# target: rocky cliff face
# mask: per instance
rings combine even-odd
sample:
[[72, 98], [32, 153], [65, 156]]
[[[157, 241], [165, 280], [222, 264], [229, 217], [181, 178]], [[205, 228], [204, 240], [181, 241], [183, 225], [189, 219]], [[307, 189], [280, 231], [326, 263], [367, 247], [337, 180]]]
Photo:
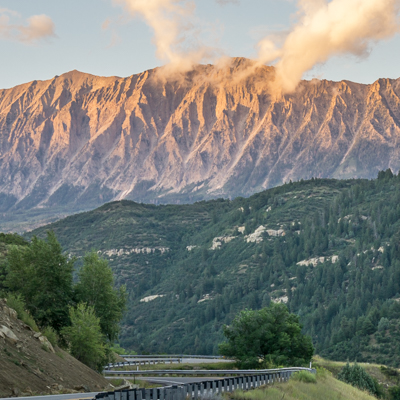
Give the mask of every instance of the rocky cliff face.
[[53, 347], [46, 337], [39, 332], [35, 332], [27, 325], [17, 318], [17, 312], [8, 306], [4, 299], [0, 299], [0, 397], [30, 396], [42, 394], [81, 393], [85, 391], [100, 391], [108, 388], [108, 383], [103, 377], [75, 359], [66, 352], [57, 347]]
[[302, 82], [297, 92], [283, 97], [273, 96], [269, 87], [274, 71], [268, 67], [257, 68], [249, 75], [242, 74], [251, 62], [244, 59], [233, 59], [231, 65], [220, 68], [211, 65], [200, 66], [183, 76], [163, 78], [156, 69], [126, 78], [111, 77], [104, 78], [73, 71], [48, 81], [35, 81], [7, 90], [0, 90], [0, 211], [50, 206], [89, 207], [114, 199], [126, 198], [135, 200], [161, 202], [190, 201], [206, 198], [245, 195], [291, 180], [313, 177], [375, 177], [378, 170], [390, 167], [397, 172], [400, 167], [400, 80], [382, 79], [369, 86], [346, 81], [338, 82], [320, 81]]

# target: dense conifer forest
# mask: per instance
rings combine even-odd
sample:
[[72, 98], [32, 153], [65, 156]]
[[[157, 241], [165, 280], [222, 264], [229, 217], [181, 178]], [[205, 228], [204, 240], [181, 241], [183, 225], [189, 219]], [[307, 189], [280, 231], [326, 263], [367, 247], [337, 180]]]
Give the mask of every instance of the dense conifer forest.
[[231, 322], [237, 312], [245, 308], [258, 309], [272, 302], [286, 302], [291, 312], [299, 315], [304, 331], [312, 337], [317, 353], [332, 359], [365, 361], [399, 365], [400, 359], [400, 177], [388, 170], [380, 172], [376, 180], [339, 180], [316, 179], [287, 184], [255, 195], [247, 199], [205, 201], [189, 205], [154, 206], [125, 201], [109, 203], [93, 211], [72, 216], [33, 232], [41, 237], [51, 228], [66, 251], [79, 258], [93, 248], [110, 261], [118, 285], [126, 284], [129, 298], [120, 338], [121, 346], [140, 352], [191, 353], [216, 353], [223, 338], [222, 326]]

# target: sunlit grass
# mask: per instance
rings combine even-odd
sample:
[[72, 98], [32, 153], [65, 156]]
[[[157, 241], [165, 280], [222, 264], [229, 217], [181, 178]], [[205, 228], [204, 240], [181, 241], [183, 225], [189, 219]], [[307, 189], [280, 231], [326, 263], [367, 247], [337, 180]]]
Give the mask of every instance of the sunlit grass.
[[331, 373], [325, 370], [318, 370], [316, 383], [308, 383], [292, 380], [286, 383], [280, 383], [270, 386], [245, 392], [241, 391], [237, 391], [229, 394], [229, 398], [235, 400], [325, 400], [374, 400], [376, 398], [334, 378]]
[[[358, 365], [362, 366], [373, 378], [377, 379], [379, 383], [387, 384], [390, 386], [394, 384], [393, 380], [383, 374], [381, 368], [382, 364], [366, 363], [358, 363]], [[318, 356], [313, 356], [313, 365], [316, 366], [322, 367], [332, 372], [336, 376], [346, 364], [346, 362], [332, 361], [324, 359]]]

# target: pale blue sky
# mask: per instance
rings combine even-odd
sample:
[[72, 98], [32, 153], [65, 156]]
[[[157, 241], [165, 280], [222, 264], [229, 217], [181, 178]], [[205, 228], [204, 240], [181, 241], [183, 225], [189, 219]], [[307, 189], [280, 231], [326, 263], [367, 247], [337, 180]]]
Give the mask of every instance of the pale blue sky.
[[[0, 88], [8, 88], [27, 81], [48, 79], [74, 69], [98, 75], [107, 76], [115, 75], [125, 77], [162, 64], [155, 56], [155, 48], [152, 42], [152, 32], [140, 18], [129, 18], [120, 7], [112, 4], [112, 0], [0, 0], [0, 9], [9, 9], [19, 13], [20, 17], [13, 17], [14, 23], [24, 23], [27, 18], [33, 15], [45, 14], [53, 20], [57, 37], [40, 41], [30, 45], [0, 38]], [[281, 31], [289, 29], [296, 10], [296, 2], [289, 0], [243, 0], [237, 4], [218, 5], [215, 0], [196, 0], [197, 18], [206, 33], [203, 40], [209, 45], [217, 46], [230, 56], [256, 57], [256, 43], [268, 32]], [[352, 56], [331, 59], [327, 64], [318, 66], [305, 75], [307, 79], [314, 77], [336, 80], [345, 79], [365, 83], [370, 83], [381, 77], [396, 78], [400, 77], [400, 39], [398, 35], [393, 39], [375, 44], [368, 59], [359, 60]], [[102, 25], [109, 18], [112, 22], [108, 30], [102, 29]]]

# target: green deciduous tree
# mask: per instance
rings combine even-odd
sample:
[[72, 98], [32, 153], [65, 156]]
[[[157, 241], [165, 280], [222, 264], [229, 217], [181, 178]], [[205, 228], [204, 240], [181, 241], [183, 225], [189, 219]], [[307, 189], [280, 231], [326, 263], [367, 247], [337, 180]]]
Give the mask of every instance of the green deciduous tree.
[[62, 331], [70, 346], [70, 353], [76, 358], [93, 369], [101, 371], [103, 366], [106, 361], [106, 348], [100, 326], [100, 319], [96, 317], [94, 308], [83, 303], [79, 303], [76, 308], [70, 307], [69, 314], [71, 322], [71, 326], [65, 327]]
[[84, 302], [93, 307], [97, 316], [100, 321], [100, 326], [103, 333], [111, 343], [117, 338], [119, 330], [119, 323], [122, 317], [126, 302], [126, 296], [125, 287], [123, 286], [118, 289], [114, 289], [114, 279], [111, 268], [108, 265], [108, 261], [99, 257], [96, 252], [90, 252], [84, 258], [84, 264], [78, 274], [79, 278], [79, 282], [76, 286], [76, 293], [79, 301]]
[[24, 299], [28, 310], [41, 327], [50, 326], [59, 332], [61, 328], [69, 324], [68, 307], [71, 303], [73, 298], [73, 277], [74, 259], [70, 259], [62, 253], [62, 249], [53, 232], [48, 232], [46, 241], [33, 236], [30, 246], [11, 246], [8, 257], [6, 284], [11, 291], [20, 293]]
[[275, 365], [289, 365], [294, 366], [303, 364], [310, 361], [314, 351], [311, 339], [300, 332], [302, 328], [296, 315], [290, 313], [284, 304], [276, 304], [272, 303], [270, 307], [256, 311], [250, 310], [241, 311], [234, 319], [231, 326], [224, 326], [224, 334], [227, 340], [225, 343], [220, 344], [219, 349], [222, 355], [236, 359], [240, 367], [256, 368], [271, 363]]

